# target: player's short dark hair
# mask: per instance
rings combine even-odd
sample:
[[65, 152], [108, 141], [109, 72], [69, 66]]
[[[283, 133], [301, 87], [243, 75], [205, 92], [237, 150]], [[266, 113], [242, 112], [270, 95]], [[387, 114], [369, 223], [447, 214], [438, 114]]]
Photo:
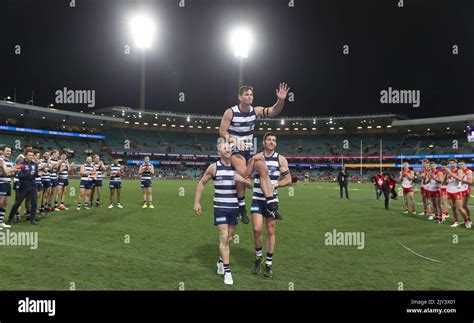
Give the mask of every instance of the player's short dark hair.
[[272, 136], [274, 136], [276, 139], [276, 134], [272, 132], [266, 132], [263, 137], [264, 142], [265, 141], [267, 137]]
[[422, 163], [429, 163], [429, 160], [428, 159], [424, 159], [423, 158]]
[[25, 151], [25, 154], [31, 153], [30, 152], [34, 154], [33, 149], [29, 149]]
[[33, 150], [33, 154], [36, 155], [36, 154], [40, 154], [40, 151], [38, 150]]
[[243, 95], [245, 92], [249, 90], [253, 92], [253, 87], [251, 86], [245, 85], [240, 87], [238, 93], [239, 95]]
[[442, 162], [441, 160], [440, 164], [443, 166], [447, 166], [448, 163], [447, 162], [443, 160]]
[[449, 161], [447, 162], [451, 162], [452, 161], [456, 163], [458, 162], [457, 159], [453, 158], [451, 158], [447, 160]]
[[6, 145], [1, 147], [0, 146], [0, 151], [2, 151], [3, 152], [6, 148], [10, 148], [11, 150], [11, 147]]

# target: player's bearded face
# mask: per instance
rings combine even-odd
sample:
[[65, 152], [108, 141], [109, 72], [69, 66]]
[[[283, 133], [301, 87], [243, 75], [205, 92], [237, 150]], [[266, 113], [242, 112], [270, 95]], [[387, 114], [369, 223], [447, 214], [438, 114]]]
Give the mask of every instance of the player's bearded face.
[[239, 95], [239, 99], [241, 102], [242, 103], [247, 105], [251, 105], [253, 101], [253, 95], [252, 91], [248, 90], [241, 95]]

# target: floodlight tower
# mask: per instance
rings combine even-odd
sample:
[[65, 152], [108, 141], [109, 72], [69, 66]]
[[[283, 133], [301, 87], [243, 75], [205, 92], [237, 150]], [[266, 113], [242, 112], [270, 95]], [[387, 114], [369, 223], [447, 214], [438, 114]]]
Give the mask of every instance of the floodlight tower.
[[155, 23], [149, 16], [143, 15], [138, 15], [131, 19], [130, 24], [131, 31], [136, 45], [141, 51], [141, 61], [140, 84], [140, 97], [139, 110], [144, 112], [145, 108], [145, 95], [146, 77], [145, 73], [146, 67], [146, 50], [151, 47], [155, 31]]
[[243, 84], [243, 64], [244, 58], [248, 58], [248, 53], [253, 41], [252, 34], [248, 29], [241, 27], [232, 31], [230, 39], [231, 45], [235, 55], [239, 60], [239, 89]]

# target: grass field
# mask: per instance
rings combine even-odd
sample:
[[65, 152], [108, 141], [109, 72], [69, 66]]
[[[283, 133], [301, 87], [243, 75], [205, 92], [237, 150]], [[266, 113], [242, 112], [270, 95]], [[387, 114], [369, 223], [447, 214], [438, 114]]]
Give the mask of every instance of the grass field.
[[[452, 218], [445, 224], [436, 224], [420, 216], [402, 214], [402, 201], [392, 201], [391, 210], [385, 211], [382, 200], [377, 202], [369, 184], [350, 184], [351, 200], [341, 200], [335, 184], [311, 183], [307, 187], [298, 182], [292, 189], [295, 196], [289, 196], [289, 188], [280, 189], [280, 209], [285, 219], [277, 224], [277, 242], [273, 264], [274, 277], [270, 279], [250, 274], [254, 258], [252, 226], [239, 223], [236, 231], [239, 241], [231, 246], [231, 264], [234, 280], [234, 286], [224, 286], [222, 278], [215, 273], [215, 264], [218, 254], [218, 238], [212, 215], [212, 183], [207, 186], [202, 202], [203, 214], [197, 217], [192, 210], [196, 181], [159, 181], [154, 181], [155, 210], [142, 208], [138, 181], [124, 181], [122, 191], [124, 209], [108, 209], [108, 188], [104, 188], [101, 208], [77, 211], [72, 204], [74, 197], [69, 197], [70, 211], [50, 213], [43, 217], [39, 226], [31, 226], [27, 221], [14, 225], [9, 231], [37, 231], [39, 240], [38, 249], [34, 250], [27, 246], [0, 246], [0, 290], [69, 290], [72, 282], [77, 290], [178, 290], [183, 287], [187, 290], [313, 290], [396, 290], [403, 285], [403, 290], [473, 290], [474, 284], [471, 271], [474, 266], [474, 232], [464, 228], [451, 228]], [[355, 246], [331, 246], [325, 244], [325, 234], [334, 230], [341, 232], [364, 232], [364, 249], [359, 249]], [[406, 249], [402, 244], [420, 255], [440, 262], [420, 257]], [[247, 207], [249, 211], [250, 194], [248, 190]], [[180, 188], [184, 188], [184, 196], [179, 196]], [[77, 181], [72, 181], [77, 188]]]

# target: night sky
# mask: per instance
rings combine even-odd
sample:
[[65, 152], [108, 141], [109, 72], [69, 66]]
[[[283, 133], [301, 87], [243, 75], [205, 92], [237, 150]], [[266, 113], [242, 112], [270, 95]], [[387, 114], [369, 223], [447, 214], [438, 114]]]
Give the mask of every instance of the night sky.
[[[286, 116], [363, 114], [389, 112], [417, 117], [472, 113], [472, 98], [474, 79], [474, 1], [405, 0], [403, 9], [398, 7], [398, 0], [359, 1], [355, 0], [295, 0], [293, 8], [288, 6], [289, 0], [186, 0], [184, 9], [179, 6], [179, 0], [146, 1], [100, 0], [76, 0], [76, 6], [71, 9], [69, 0], [2, 0], [0, 6], [0, 60], [1, 64], [0, 97], [13, 96], [13, 88], [17, 88], [17, 102], [29, 101], [31, 90], [35, 91], [35, 105], [45, 106], [55, 101], [55, 90], [64, 89], [96, 90], [96, 109], [117, 105], [137, 108], [139, 103], [140, 56], [128, 31], [128, 20], [134, 13], [145, 10], [156, 18], [158, 30], [153, 46], [147, 53], [146, 109], [199, 113], [222, 114], [224, 109], [236, 103], [238, 76], [238, 62], [228, 44], [228, 32], [235, 26], [245, 24], [255, 32], [255, 42], [244, 65], [244, 83], [255, 86], [254, 104], [268, 106], [276, 102], [275, 90], [279, 82], [288, 82], [296, 101], [287, 103], [282, 114]], [[390, 86], [395, 89], [421, 90], [421, 107], [415, 108], [410, 105], [380, 104], [380, 92]], [[72, 110], [95, 110], [84, 106], [55, 104], [57, 108]], [[131, 55], [124, 55], [124, 45], [131, 45]], [[452, 55], [452, 45], [459, 45], [459, 55]], [[21, 55], [14, 54], [16, 44], [21, 45]], [[349, 55], [343, 55], [344, 44], [349, 44]], [[185, 102], [179, 102], [179, 92], [185, 92]]]

